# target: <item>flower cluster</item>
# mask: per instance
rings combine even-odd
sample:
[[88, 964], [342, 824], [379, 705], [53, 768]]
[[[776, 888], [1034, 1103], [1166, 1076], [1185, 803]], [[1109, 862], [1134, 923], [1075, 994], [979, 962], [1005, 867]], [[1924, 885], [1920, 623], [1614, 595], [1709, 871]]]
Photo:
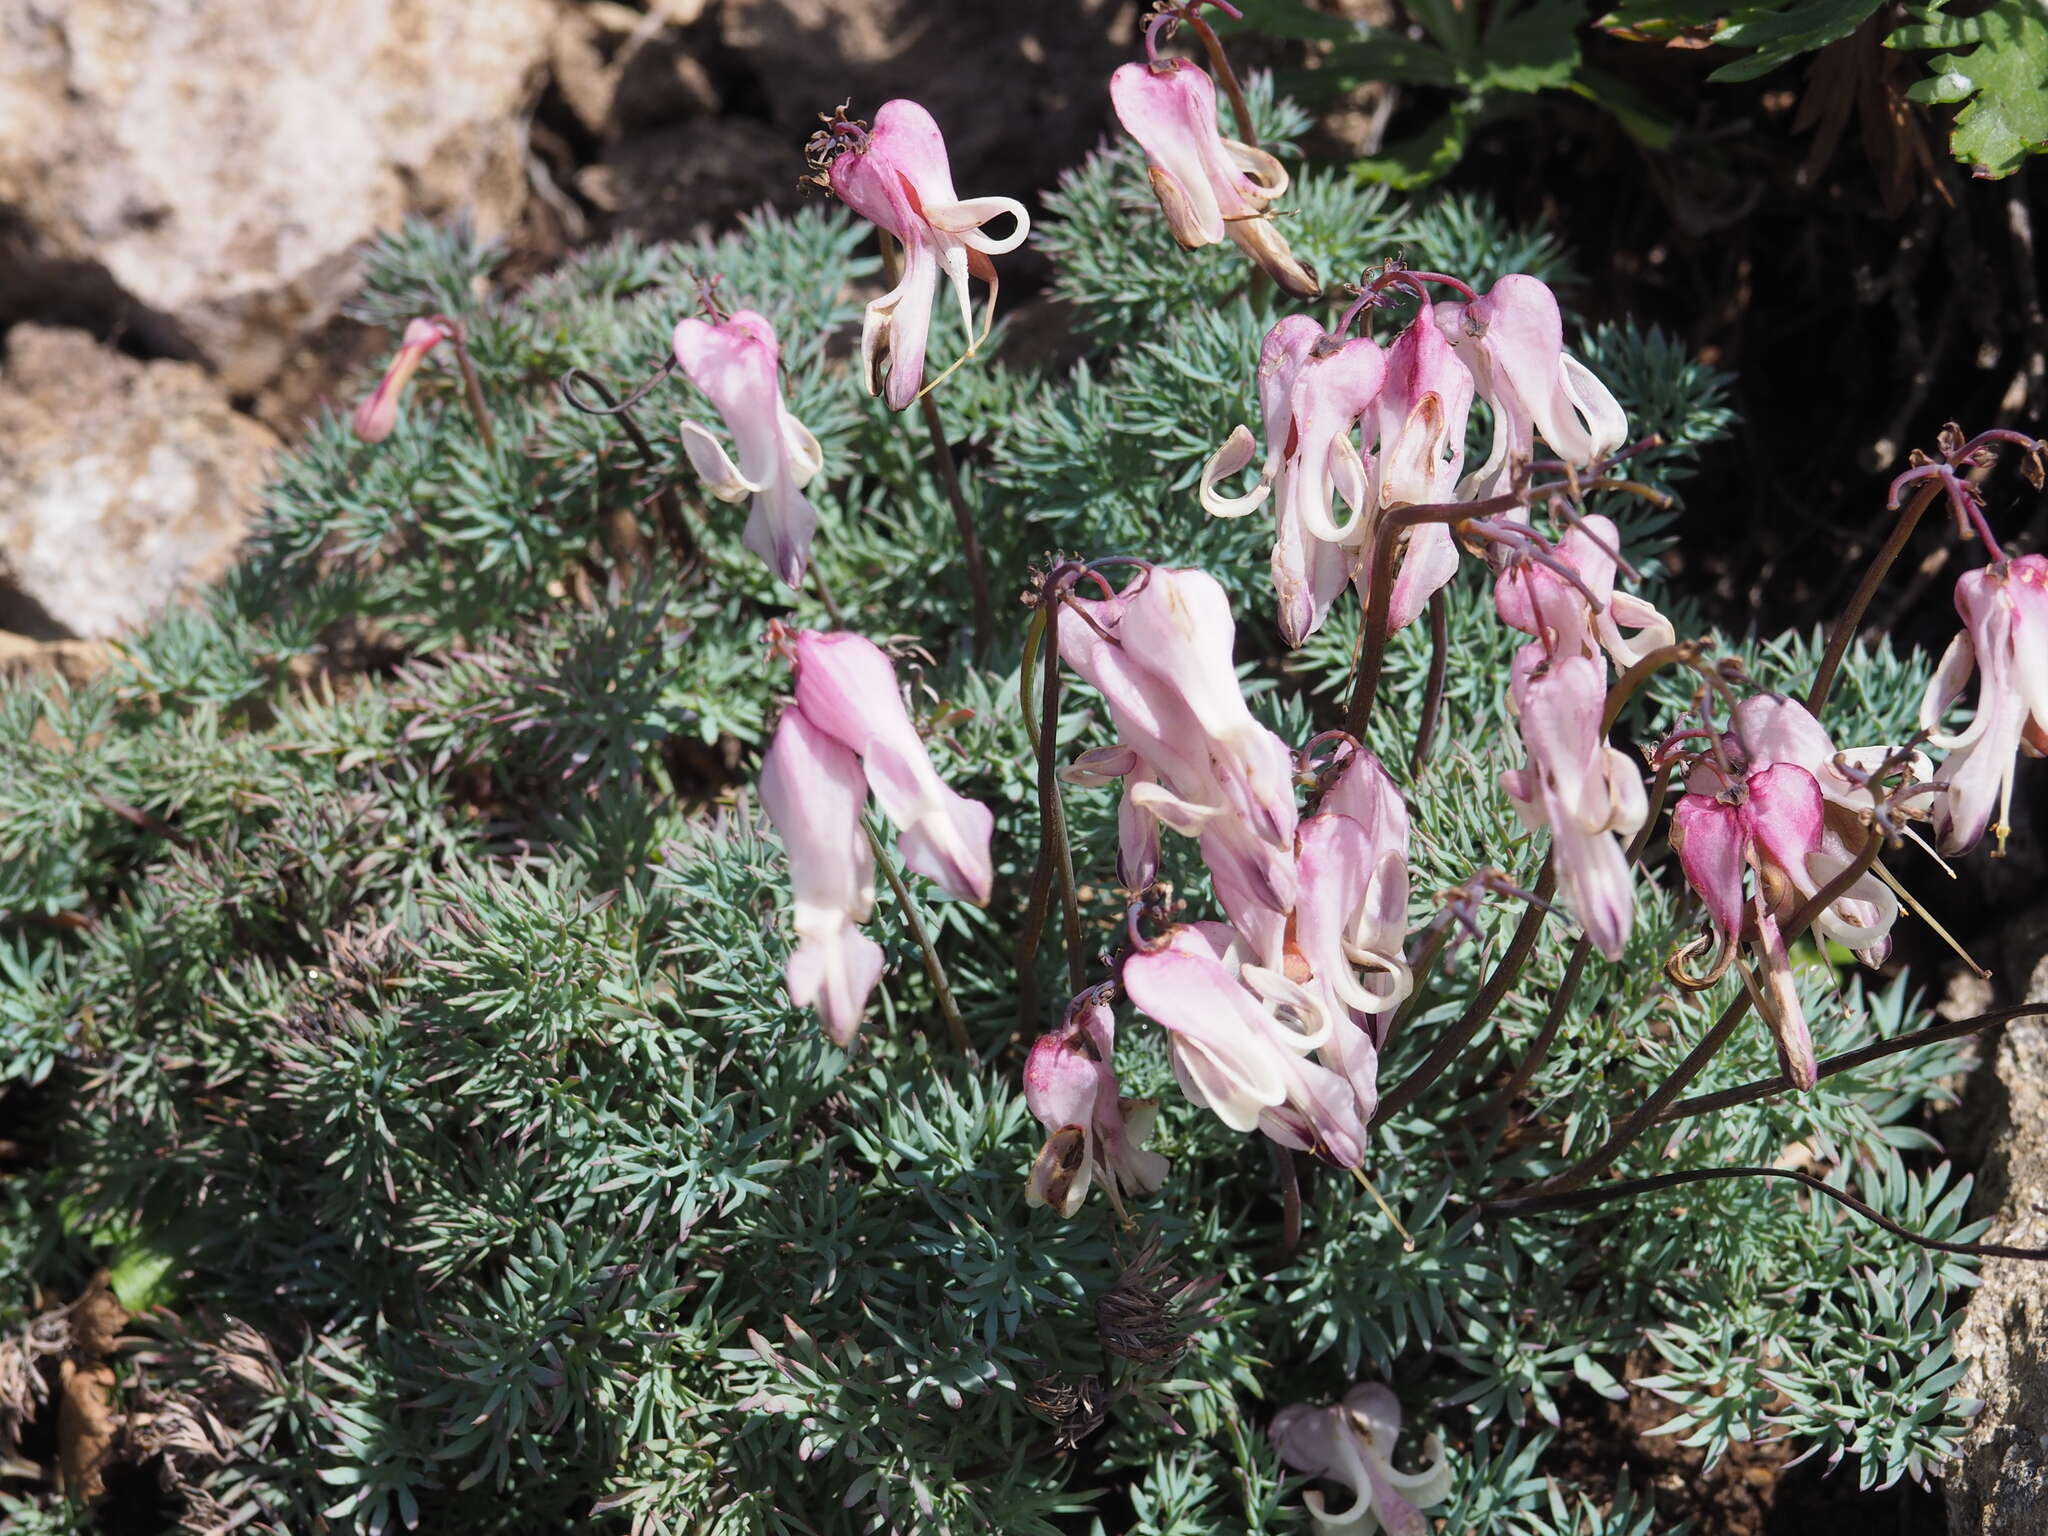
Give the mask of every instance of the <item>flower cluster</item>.
[[[1895, 486], [1926, 479], [1917, 508], [1941, 490], [1993, 557], [1955, 589], [1963, 626], [1927, 689], [1915, 742], [1839, 751], [1818, 717], [1856, 611], [1806, 701], [1750, 691], [1738, 667], [1709, 665], [1652, 604], [1622, 590], [1622, 530], [1585, 504], [1622, 452], [1629, 425], [1610, 390], [1566, 348], [1557, 298], [1536, 278], [1515, 273], [1480, 293], [1456, 277], [1388, 265], [1332, 328], [1307, 313], [1279, 318], [1252, 365], [1263, 434], [1240, 425], [1200, 468], [1197, 501], [1217, 518], [1270, 510], [1278, 632], [1299, 646], [1353, 587], [1369, 616], [1350, 729], [1325, 731], [1296, 749], [1253, 716], [1236, 670], [1237, 627], [1223, 586], [1207, 572], [1141, 560], [1054, 561], [1033, 595], [1048, 642], [1042, 766], [1052, 763], [1061, 666], [1094, 688], [1115, 732], [1060, 771], [1068, 784], [1119, 787], [1117, 875], [1132, 904], [1110, 979], [1086, 987], [1075, 882], [1066, 880], [1073, 1000], [1023, 1062], [1024, 1102], [1046, 1133], [1025, 1184], [1028, 1202], [1072, 1218], [1098, 1184], [1120, 1219], [1171, 1172], [1150, 1142], [1160, 1106], [1124, 1095], [1115, 1062], [1117, 999], [1159, 1025], [1179, 1088], [1230, 1128], [1356, 1171], [1367, 1161], [1388, 1038], [1410, 993], [1410, 806], [1363, 740], [1387, 632], [1412, 623], [1471, 553], [1484, 558], [1498, 621], [1521, 637], [1505, 682], [1524, 757], [1498, 781], [1526, 827], [1548, 834], [1548, 881], [1584, 936], [1554, 1011], [1560, 1019], [1590, 951], [1620, 962], [1636, 925], [1636, 862], [1675, 788], [1667, 839], [1707, 929], [1666, 963], [1675, 983], [1702, 990], [1734, 971], [1776, 1038], [1784, 1085], [1811, 1090], [1822, 1071], [1789, 958], [1807, 928], [1877, 966], [1887, 958], [1902, 889], [1877, 856], [1928, 815], [1946, 853], [2007, 836], [2016, 757], [2048, 753], [2048, 555], [2005, 556], [1960, 465], [1980, 463], [1993, 437], [2040, 447], [2012, 433], [1951, 437]], [[787, 852], [796, 943], [786, 965], [789, 996], [850, 1047], [885, 963], [869, 935], [878, 848], [864, 818], [870, 797], [897, 829], [902, 864], [956, 899], [986, 905], [994, 882], [991, 811], [942, 782], [881, 649], [855, 634], [773, 629], [796, 683], [762, 760], [758, 795]], [[899, 99], [866, 125], [836, 114], [811, 146], [818, 179], [883, 233], [892, 286], [865, 306], [860, 347], [864, 386], [899, 411], [924, 395], [931, 312], [943, 274], [977, 345], [970, 278], [997, 290], [994, 261], [1026, 238], [1025, 210], [1008, 198], [958, 196], [940, 130], [922, 106]], [[1186, 249], [1233, 240], [1290, 296], [1320, 293], [1272, 217], [1288, 177], [1269, 152], [1221, 133], [1211, 74], [1157, 52], [1159, 37], [1203, 0], [1169, 0], [1146, 26], [1147, 54], [1109, 82], [1117, 116], [1142, 147], [1169, 231]], [[680, 427], [685, 454], [714, 499], [750, 503], [744, 543], [792, 590], [803, 584], [819, 519], [802, 489], [823, 467], [819, 445], [786, 407], [776, 333], [759, 313], [678, 322], [673, 361], [723, 419], [734, 453], [693, 420]], [[1419, 1533], [1450, 1477], [1433, 1437], [1420, 1474], [1393, 1467], [1401, 1408], [1387, 1387], [1366, 1385], [1335, 1406], [1283, 1408], [1270, 1431], [1283, 1462], [1352, 1492], [1341, 1513], [1306, 1495], [1319, 1531]], [[1609, 741], [1620, 710], [1649, 673], [1674, 664], [1699, 673], [1690, 715], [1642, 760]], [[1120, 1354], [1161, 1359], [1185, 1346], [1197, 1283], [1130, 1288]], [[354, 427], [369, 442], [393, 431], [401, 391], [430, 349], [461, 332], [432, 316], [415, 322]], [[1161, 881], [1162, 828], [1194, 842], [1219, 910], [1186, 919]], [[1477, 1030], [1504, 988], [1474, 1014], [1388, 1102], [1409, 1102]], [[1049, 775], [1037, 918], [1066, 848]], [[1387, 343], [1350, 331], [1402, 298], [1413, 315]], [[1433, 922], [1460, 918], [1505, 876], [1479, 871]], [[1483, 404], [1492, 434], [1483, 462], [1465, 464], [1473, 409]], [[1954, 735], [1941, 727], [1974, 672], [1975, 716]], [[1938, 769], [1914, 748], [1922, 739], [1947, 754]], [[1255, 484], [1226, 489], [1258, 460]]]
[[[1404, 627], [1455, 573], [1459, 554], [1448, 524], [1440, 518], [1404, 525], [1399, 509], [1485, 503], [1507, 496], [1528, 473], [1538, 437], [1571, 470], [1591, 468], [1619, 448], [1627, 432], [1626, 419], [1610, 392], [1564, 346], [1560, 310], [1549, 288], [1533, 277], [1510, 274], [1483, 295], [1447, 277], [1463, 298], [1430, 304], [1424, 275], [1396, 269], [1377, 280], [1333, 335], [1305, 315], [1285, 316], [1266, 336], [1256, 374], [1267, 452], [1255, 487], [1240, 495], [1223, 494], [1216, 486], [1250, 465], [1258, 449], [1248, 428], [1238, 427], [1209, 460], [1200, 479], [1201, 502], [1213, 516], [1244, 516], [1272, 500], [1275, 530], [1272, 565], [1282, 636], [1296, 646], [1321, 626], [1335, 597], [1349, 584], [1370, 602], [1368, 553], [1383, 524], [1402, 542], [1388, 606], [1392, 628]], [[1422, 298], [1418, 314], [1385, 349], [1366, 336], [1343, 338], [1352, 316], [1370, 309], [1382, 287], [1414, 287]], [[1492, 450], [1480, 468], [1463, 473], [1468, 418], [1475, 399], [1487, 405], [1493, 420]], [[1349, 514], [1340, 522], [1331, 509], [1340, 499]]]
[[1174, 1073], [1189, 1096], [1238, 1130], [1260, 1127], [1273, 1140], [1355, 1168], [1364, 1158], [1365, 1128], [1377, 1103], [1377, 1060], [1387, 1014], [1408, 994], [1411, 979], [1402, 952], [1408, 893], [1406, 807], [1378, 761], [1348, 742], [1307, 818], [1296, 805], [1296, 757], [1246, 706], [1233, 665], [1235, 628], [1222, 587], [1204, 572], [1155, 566], [1109, 597], [1065, 596], [1073, 615], [1059, 627], [1061, 658], [1102, 693], [1117, 731], [1118, 745], [1086, 753], [1067, 775], [1085, 784], [1122, 780], [1120, 878], [1135, 891], [1156, 876], [1160, 826], [1196, 840], [1229, 923], [1181, 924], [1125, 961], [1122, 984], [1136, 1006], [1168, 1030]]

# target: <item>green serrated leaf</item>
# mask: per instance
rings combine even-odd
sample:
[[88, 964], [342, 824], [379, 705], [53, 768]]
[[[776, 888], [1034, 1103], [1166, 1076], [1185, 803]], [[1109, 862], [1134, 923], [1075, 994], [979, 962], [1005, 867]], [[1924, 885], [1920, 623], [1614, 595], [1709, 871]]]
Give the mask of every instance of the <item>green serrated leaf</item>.
[[1878, 9], [1879, 0], [1797, 0], [1790, 4], [1749, 5], [1732, 11], [1729, 24], [1716, 35], [1715, 41], [1723, 46], [1755, 50], [1751, 56], [1720, 67], [1707, 78], [1717, 82], [1742, 82], [1767, 74], [1800, 55], [1815, 51], [1848, 36]]
[[2031, 156], [2048, 148], [2048, 13], [2038, 0], [1998, 0], [1988, 9], [1966, 18], [1947, 15], [1938, 3], [1918, 11], [1919, 23], [1898, 28], [1886, 40], [1886, 47], [1903, 49], [1968, 49], [1940, 54], [1929, 61], [1930, 79], [1919, 82], [1906, 93], [1920, 104], [1964, 104], [1951, 131], [1951, 153], [1981, 178], [1998, 179], [2012, 174]]

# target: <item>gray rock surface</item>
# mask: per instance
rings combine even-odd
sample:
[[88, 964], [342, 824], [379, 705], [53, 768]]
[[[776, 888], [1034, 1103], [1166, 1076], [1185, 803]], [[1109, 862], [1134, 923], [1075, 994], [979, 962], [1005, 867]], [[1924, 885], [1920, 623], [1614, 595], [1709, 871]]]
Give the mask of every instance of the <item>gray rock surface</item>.
[[359, 244], [411, 214], [468, 213], [487, 235], [502, 231], [518, 214], [528, 194], [523, 114], [538, 92], [558, 12], [552, 0], [188, 0], [0, 0], [0, 319], [64, 317], [126, 326], [152, 351], [209, 362], [236, 395], [257, 391], [276, 370], [294, 340], [324, 323], [356, 287]]
[[233, 410], [220, 383], [192, 363], [136, 360], [103, 346], [86, 332], [19, 324], [8, 333], [4, 371], [0, 376], [0, 627], [40, 640], [109, 637], [141, 623], [183, 591], [216, 578], [230, 564], [263, 488], [278, 441], [268, 429]]
[[[1958, 1352], [1971, 1366], [1957, 1390], [1985, 1403], [1964, 1445], [1963, 1459], [1943, 1477], [1952, 1536], [2048, 1536], [2048, 1266], [2016, 1260], [1987, 1260], [1956, 1337]], [[1977, 1205], [1995, 1218], [1983, 1241], [2048, 1247], [2048, 1015], [2009, 1023], [1970, 1090], [1987, 1096], [1989, 1140], [1979, 1185]], [[2048, 918], [2023, 923], [2005, 948], [2012, 961], [2008, 974], [2029, 977], [2022, 1001], [2048, 1001]]]

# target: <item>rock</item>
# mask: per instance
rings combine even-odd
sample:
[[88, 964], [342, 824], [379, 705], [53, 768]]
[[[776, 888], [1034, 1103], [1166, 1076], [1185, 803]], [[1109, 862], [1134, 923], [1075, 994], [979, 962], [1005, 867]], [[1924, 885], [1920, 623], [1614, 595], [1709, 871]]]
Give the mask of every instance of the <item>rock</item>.
[[269, 430], [231, 409], [221, 384], [196, 365], [160, 360], [146, 363], [105, 348], [84, 332], [20, 324], [8, 333], [5, 366], [0, 377], [0, 525], [0, 626], [35, 639], [100, 638], [143, 623], [178, 593], [214, 579], [230, 564], [264, 486], [278, 441]]
[[563, 12], [554, 32], [551, 57], [554, 86], [584, 131], [609, 144], [683, 119], [714, 114], [721, 102], [710, 74], [685, 37], [657, 11], [642, 14], [604, 0]]
[[[1956, 1335], [1957, 1352], [1970, 1365], [1957, 1390], [1985, 1403], [1964, 1442], [1961, 1460], [1944, 1473], [1943, 1481], [1952, 1536], [2041, 1536], [2048, 1531], [2048, 1280], [2041, 1265], [2016, 1259], [1987, 1259]], [[1980, 1176], [1976, 1214], [1994, 1215], [1982, 1241], [2048, 1247], [2048, 1015], [2009, 1023], [1991, 1052], [1990, 1083], [1982, 1074], [1971, 1090], [1990, 1089], [1989, 1149]], [[2029, 976], [2023, 1001], [2048, 1001], [2048, 919], [2023, 922], [2006, 950], [2015, 962], [2005, 974]]]
[[111, 653], [105, 642], [64, 639], [37, 640], [0, 630], [0, 682], [54, 677], [76, 687], [105, 671], [111, 660]]
[[104, 331], [118, 322], [155, 352], [211, 363], [236, 395], [265, 384], [295, 339], [326, 321], [356, 287], [359, 244], [410, 214], [466, 213], [491, 236], [515, 219], [527, 194], [522, 114], [537, 93], [557, 12], [549, 0], [208, 0], [160, 6], [140, 0], [0, 0], [0, 319], [69, 317]]
[[648, 239], [685, 240], [723, 228], [738, 214], [768, 203], [788, 208], [798, 202], [802, 158], [782, 135], [755, 120], [721, 116], [632, 138], [608, 151], [603, 162], [586, 168], [576, 176], [576, 189], [601, 211], [614, 215], [612, 226]]

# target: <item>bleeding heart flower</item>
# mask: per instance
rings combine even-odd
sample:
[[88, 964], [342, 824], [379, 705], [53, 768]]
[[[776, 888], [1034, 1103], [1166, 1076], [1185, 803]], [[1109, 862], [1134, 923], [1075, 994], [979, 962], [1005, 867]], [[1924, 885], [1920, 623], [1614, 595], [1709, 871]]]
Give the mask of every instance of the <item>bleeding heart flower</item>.
[[439, 315], [412, 319], [403, 333], [400, 348], [374, 390], [356, 407], [351, 422], [354, 435], [363, 442], [376, 443], [385, 440], [397, 426], [402, 394], [428, 353], [442, 341], [455, 338], [454, 323]]
[[1027, 1182], [1027, 1204], [1051, 1206], [1066, 1218], [1077, 1213], [1094, 1178], [1101, 1177], [1114, 1209], [1123, 1216], [1123, 1194], [1156, 1192], [1170, 1170], [1166, 1159], [1144, 1148], [1156, 1122], [1156, 1101], [1123, 1098], [1113, 1063], [1114, 1018], [1101, 987], [1074, 998], [1060, 1029], [1035, 1041], [1024, 1068], [1025, 1103], [1049, 1134]]
[[1189, 1098], [1238, 1131], [1259, 1129], [1276, 1142], [1350, 1168], [1362, 1164], [1365, 1133], [1355, 1096], [1344, 1076], [1304, 1057], [1327, 1042], [1332, 1032], [1317, 1003], [1304, 989], [1247, 965], [1235, 931], [1218, 923], [1176, 926], [1163, 945], [1133, 954], [1124, 964], [1122, 982], [1134, 1005], [1169, 1031], [1169, 1052], [1177, 1080]]
[[[1257, 450], [1249, 431], [1240, 426], [1209, 460], [1200, 479], [1202, 506], [1214, 516], [1237, 517], [1254, 511], [1273, 495], [1276, 536], [1272, 561], [1281, 632], [1290, 645], [1298, 645], [1322, 625], [1330, 605], [1356, 571], [1371, 524], [1368, 490], [1371, 472], [1352, 438], [1361, 420], [1374, 412], [1385, 376], [1386, 356], [1375, 343], [1362, 337], [1337, 345], [1307, 316], [1288, 316], [1272, 328], [1262, 348], [1258, 379], [1267, 453], [1258, 484], [1242, 497], [1218, 494], [1215, 483], [1245, 469]], [[1341, 496], [1353, 516], [1339, 526], [1329, 512], [1332, 498]]]
[[[1029, 233], [1029, 217], [1021, 203], [1005, 197], [960, 198], [954, 188], [945, 142], [929, 112], [916, 102], [897, 98], [879, 108], [872, 132], [851, 132], [829, 167], [830, 186], [847, 205], [895, 238], [902, 246], [903, 268], [897, 287], [865, 306], [862, 337], [863, 374], [869, 394], [884, 394], [890, 408], [901, 411], [915, 401], [923, 386], [928, 335], [938, 279], [942, 271], [955, 291], [969, 338], [970, 356], [992, 321], [998, 278], [991, 258], [1017, 249]], [[971, 274], [989, 287], [987, 319], [977, 337], [968, 283]], [[982, 226], [1006, 214], [1014, 219], [1013, 230], [999, 239], [983, 233]]]
[[959, 899], [986, 905], [994, 879], [990, 850], [993, 816], [988, 807], [958, 794], [941, 781], [905, 707], [891, 662], [874, 644], [855, 634], [803, 631], [794, 635], [797, 706], [814, 726], [859, 757], [868, 785], [885, 814], [901, 829], [898, 846], [906, 865]]
[[857, 929], [872, 913], [875, 892], [872, 850], [861, 820], [867, 792], [858, 758], [807, 719], [799, 707], [786, 709], [764, 756], [759, 783], [760, 798], [783, 843], [790, 865], [797, 947], [787, 964], [786, 979], [793, 1002], [815, 1007], [830, 1037], [843, 1048], [852, 1042], [884, 963], [881, 948]]
[[[1948, 794], [1935, 804], [1934, 821], [1944, 853], [1959, 854], [1974, 846], [1990, 826], [2001, 854], [2010, 831], [2011, 794], [2017, 755], [2048, 756], [2048, 555], [2030, 554], [1965, 573], [1958, 581], [1954, 600], [1965, 626], [1948, 647], [1923, 697], [1919, 720], [1931, 743], [1947, 753], [1936, 782], [1947, 786]], [[1967, 728], [1954, 736], [1937, 732], [1943, 715], [1960, 694], [1974, 669], [1980, 672], [1976, 712]]]
[[815, 437], [790, 414], [783, 400], [777, 339], [770, 323], [755, 311], [741, 310], [717, 325], [690, 316], [678, 322], [673, 334], [673, 352], [684, 374], [708, 397], [732, 435], [740, 458], [737, 466], [706, 428], [687, 419], [681, 423], [681, 438], [691, 462], [713, 496], [725, 502], [752, 501], [742, 540], [792, 590], [802, 585], [818, 514], [800, 490], [818, 471], [823, 461]]
[[1276, 1414], [1268, 1433], [1283, 1462], [1297, 1471], [1341, 1485], [1352, 1494], [1348, 1508], [1332, 1515], [1321, 1492], [1311, 1489], [1302, 1495], [1319, 1536], [1371, 1536], [1383, 1529], [1391, 1536], [1425, 1536], [1433, 1528], [1421, 1510], [1442, 1502], [1450, 1495], [1453, 1477], [1437, 1436], [1426, 1438], [1423, 1453], [1429, 1464], [1422, 1472], [1402, 1473], [1392, 1464], [1402, 1416], [1398, 1397], [1382, 1384], [1357, 1385], [1338, 1406], [1289, 1405]]
[[[1712, 759], [1702, 758], [1672, 814], [1671, 841], [1689, 884], [1699, 893], [1725, 950], [1744, 935], [1745, 906], [1752, 917], [1765, 969], [1764, 987], [1756, 1001], [1773, 1031], [1785, 1076], [1800, 1090], [1810, 1089], [1818, 1079], [1815, 1051], [1792, 972], [1781, 924], [1818, 887], [1813, 861], [1823, 848], [1825, 801], [1812, 773], [1791, 762], [1774, 763], [1731, 779]], [[1838, 914], [1830, 921], [1831, 908], [1817, 925], [1823, 933], [1859, 947], [1873, 943], [1883, 935], [1852, 928]], [[1756, 893], [1745, 899], [1745, 871], [1756, 870]]]
[[[1673, 626], [1654, 606], [1637, 596], [1614, 590], [1620, 534], [1610, 519], [1592, 513], [1570, 528], [1544, 561], [1521, 554], [1508, 555], [1494, 586], [1497, 611], [1505, 623], [1540, 640], [1549, 654], [1596, 656], [1601, 649], [1623, 670], [1676, 639]], [[1622, 634], [1624, 627], [1638, 632], [1632, 637]]]
[[1627, 418], [1607, 387], [1564, 347], [1561, 312], [1552, 291], [1536, 277], [1510, 273], [1474, 301], [1443, 301], [1433, 308], [1436, 322], [1472, 375], [1477, 393], [1494, 412], [1494, 436], [1487, 461], [1467, 478], [1461, 492], [1469, 499], [1486, 499], [1508, 490], [1519, 467], [1534, 457], [1534, 440], [1539, 434], [1555, 456], [1580, 468], [1607, 457], [1627, 439]]
[[1215, 90], [1206, 71], [1186, 60], [1163, 60], [1156, 64], [1130, 62], [1113, 72], [1110, 85], [1111, 101], [1121, 123], [1146, 152], [1151, 183], [1173, 237], [1187, 250], [1230, 239], [1287, 293], [1298, 298], [1315, 298], [1321, 290], [1314, 271], [1295, 258], [1266, 208], [1286, 191], [1290, 180], [1279, 162], [1267, 152], [1222, 136], [1218, 123]]
[[1502, 773], [1501, 781], [1527, 826], [1549, 826], [1562, 903], [1579, 920], [1597, 950], [1612, 961], [1620, 958], [1633, 924], [1633, 886], [1627, 857], [1620, 839], [1640, 829], [1648, 810], [1640, 775], [1627, 756], [1607, 744], [1600, 728], [1606, 695], [1605, 669], [1597, 659], [1581, 654], [1546, 658], [1541, 644], [1523, 646], [1514, 659], [1510, 695], [1529, 756], [1527, 767]]

